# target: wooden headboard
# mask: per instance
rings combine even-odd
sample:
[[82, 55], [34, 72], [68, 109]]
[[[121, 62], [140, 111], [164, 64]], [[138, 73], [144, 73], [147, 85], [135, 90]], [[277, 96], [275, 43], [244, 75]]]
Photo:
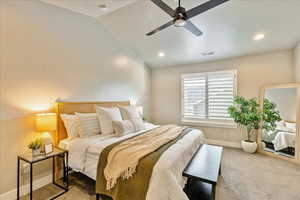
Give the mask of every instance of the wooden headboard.
[[57, 124], [57, 132], [55, 138], [55, 145], [58, 145], [60, 141], [66, 138], [67, 138], [67, 133], [63, 122], [60, 116], [60, 114], [74, 114], [75, 112], [86, 113], [92, 113], [96, 112], [96, 106], [108, 107], [123, 106], [128, 106], [130, 105], [130, 101], [126, 101], [98, 102], [63, 102], [57, 101], [56, 104]]
[[296, 121], [283, 120], [284, 122], [291, 123], [296, 123]]

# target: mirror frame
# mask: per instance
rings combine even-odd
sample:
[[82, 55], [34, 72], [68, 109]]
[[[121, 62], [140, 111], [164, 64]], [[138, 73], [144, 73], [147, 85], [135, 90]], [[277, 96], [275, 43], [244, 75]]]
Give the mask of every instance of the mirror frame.
[[290, 83], [286, 84], [283, 84], [269, 85], [261, 88], [260, 93], [260, 98], [259, 102], [261, 111], [263, 108], [263, 104], [265, 93], [266, 90], [271, 89], [276, 89], [293, 88], [297, 88], [297, 96], [296, 115], [296, 134], [295, 153], [295, 157], [293, 158], [277, 154], [270, 152], [264, 150], [262, 146], [262, 129], [259, 129], [258, 134], [257, 140], [258, 146], [258, 152], [269, 156], [278, 158], [300, 164], [300, 134], [300, 109], [300, 83]]

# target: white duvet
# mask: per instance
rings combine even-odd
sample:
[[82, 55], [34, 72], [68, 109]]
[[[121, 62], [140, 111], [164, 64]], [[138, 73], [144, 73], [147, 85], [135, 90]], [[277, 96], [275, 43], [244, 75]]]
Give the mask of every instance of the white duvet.
[[[182, 189], [184, 187], [185, 181], [182, 175], [182, 172], [194, 153], [198, 148], [202, 144], [205, 142], [204, 134], [199, 130], [194, 129], [166, 151], [162, 155], [154, 167], [148, 190], [146, 200], [188, 200], [188, 198], [185, 194]], [[109, 145], [142, 132], [138, 132], [121, 137], [116, 137], [113, 135], [99, 135], [86, 138], [76, 138], [69, 141], [65, 141], [61, 143], [61, 146], [69, 149], [69, 163], [70, 167], [94, 179], [96, 178], [98, 161], [100, 155], [103, 149]], [[155, 126], [148, 125], [147, 130], [154, 128]]]
[[288, 147], [295, 147], [296, 135], [295, 133], [279, 131], [276, 136], [272, 142], [274, 145], [274, 149], [277, 151], [284, 149]]

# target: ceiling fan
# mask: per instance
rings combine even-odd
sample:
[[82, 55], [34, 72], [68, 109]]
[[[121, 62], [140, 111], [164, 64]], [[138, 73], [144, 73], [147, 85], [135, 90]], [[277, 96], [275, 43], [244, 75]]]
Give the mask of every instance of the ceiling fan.
[[191, 18], [217, 6], [229, 1], [230, 0], [211, 0], [205, 3], [186, 11], [186, 9], [181, 6], [181, 0], [177, 0], [179, 1], [179, 6], [174, 10], [161, 0], [150, 0], [159, 7], [173, 18], [174, 19], [165, 24], [150, 32], [145, 35], [150, 36], [172, 25], [174, 25], [177, 27], [183, 27], [192, 33], [197, 36], [200, 36], [204, 33], [196, 27], [190, 20]]

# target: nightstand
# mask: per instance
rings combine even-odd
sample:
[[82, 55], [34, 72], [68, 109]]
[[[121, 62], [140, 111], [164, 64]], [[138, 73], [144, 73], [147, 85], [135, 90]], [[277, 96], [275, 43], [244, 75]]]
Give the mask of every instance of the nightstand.
[[[54, 197], [50, 199], [54, 199], [58, 197], [67, 192], [69, 187], [68, 178], [68, 151], [61, 149], [57, 147], [53, 147], [53, 152], [46, 155], [33, 156], [31, 152], [30, 153], [26, 153], [22, 155], [18, 156], [18, 163], [17, 184], [17, 200], [19, 200], [20, 192], [20, 164], [21, 160], [29, 164], [30, 166], [30, 200], [32, 200], [33, 196], [33, 166], [34, 164], [48, 159], [52, 159], [52, 174], [53, 178], [52, 183], [56, 186], [64, 190], [60, 193]], [[62, 159], [63, 167], [63, 179], [66, 184], [67, 185], [62, 185], [58, 184], [55, 180], [55, 158], [59, 158]]]

